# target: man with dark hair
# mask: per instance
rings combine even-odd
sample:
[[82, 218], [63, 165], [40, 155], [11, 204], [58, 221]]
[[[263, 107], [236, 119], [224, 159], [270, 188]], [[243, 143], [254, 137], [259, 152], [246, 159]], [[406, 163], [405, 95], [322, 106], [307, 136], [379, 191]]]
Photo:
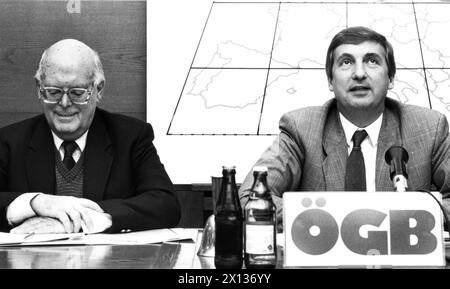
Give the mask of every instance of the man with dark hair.
[[105, 79], [102, 66], [98, 54], [84, 43], [73, 39], [65, 39], [54, 44], [43, 53], [35, 76], [39, 100], [42, 104], [43, 114], [0, 129], [0, 230], [21, 233], [103, 232], [114, 232], [143, 230], [177, 226], [180, 216], [180, 208], [170, 180], [152, 142], [154, 137], [151, 125], [129, 117], [113, 114], [98, 108], [97, 103], [103, 98]]
[[[387, 91], [393, 88], [396, 70], [393, 49], [384, 36], [368, 28], [362, 27], [351, 27], [341, 31], [332, 39], [327, 53], [326, 68], [329, 89], [336, 96], [321, 107], [309, 107], [288, 112], [281, 117], [279, 134], [273, 143], [262, 155], [255, 165], [268, 167], [268, 183], [272, 190], [278, 210], [278, 215], [281, 225], [282, 194], [287, 191], [393, 191], [394, 187], [389, 175], [389, 167], [385, 161], [385, 153], [393, 145], [402, 145], [410, 155], [407, 165], [409, 190], [440, 190], [445, 199], [450, 193], [450, 143], [448, 122], [443, 114], [426, 108], [403, 104], [387, 97]], [[241, 203], [245, 205], [253, 179], [252, 175], [248, 174], [240, 189]]]

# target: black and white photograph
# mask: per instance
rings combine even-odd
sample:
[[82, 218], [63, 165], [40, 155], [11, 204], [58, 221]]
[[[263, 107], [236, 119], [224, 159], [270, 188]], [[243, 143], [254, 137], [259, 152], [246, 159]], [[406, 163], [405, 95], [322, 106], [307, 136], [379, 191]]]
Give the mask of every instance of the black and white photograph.
[[447, 269], [450, 258], [450, 138], [449, 133], [450, 99], [450, 1], [434, 0], [225, 1], [203, 0], [0, 0], [0, 269], [152, 269], [149, 274], [171, 286], [183, 288], [268, 288], [299, 277], [307, 278], [309, 272], [351, 271], [381, 272], [385, 269]]

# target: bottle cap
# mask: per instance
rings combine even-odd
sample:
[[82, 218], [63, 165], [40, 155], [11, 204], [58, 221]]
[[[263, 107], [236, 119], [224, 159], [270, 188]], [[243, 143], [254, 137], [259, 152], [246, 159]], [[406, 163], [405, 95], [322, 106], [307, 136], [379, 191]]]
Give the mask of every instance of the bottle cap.
[[268, 170], [267, 166], [254, 166], [253, 168], [253, 172], [268, 172]]
[[234, 165], [223, 165], [222, 168], [224, 170], [235, 170], [236, 168], [236, 166]]

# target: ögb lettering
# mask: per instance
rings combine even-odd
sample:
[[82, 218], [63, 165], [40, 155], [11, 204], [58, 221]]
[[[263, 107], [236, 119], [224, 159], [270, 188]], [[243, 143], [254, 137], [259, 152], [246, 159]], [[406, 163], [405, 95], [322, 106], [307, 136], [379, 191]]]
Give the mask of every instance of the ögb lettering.
[[[319, 255], [327, 253], [334, 248], [340, 237], [345, 247], [356, 254], [365, 255], [375, 255], [372, 253], [377, 251], [377, 255], [388, 255], [429, 254], [437, 248], [437, 237], [431, 232], [436, 224], [435, 218], [430, 212], [423, 210], [389, 210], [387, 214], [378, 210], [368, 209], [361, 209], [350, 212], [343, 218], [340, 226], [334, 217], [323, 209], [312, 208], [304, 211], [297, 216], [292, 224], [291, 237], [296, 247], [305, 253], [311, 255]], [[366, 237], [362, 237], [360, 233], [360, 227], [367, 225], [379, 227], [385, 222], [389, 222], [390, 230], [369, 230]], [[303, 206], [308, 207], [311, 202], [303, 201]], [[322, 201], [320, 207], [326, 205]], [[412, 238], [416, 242], [411, 242]]]

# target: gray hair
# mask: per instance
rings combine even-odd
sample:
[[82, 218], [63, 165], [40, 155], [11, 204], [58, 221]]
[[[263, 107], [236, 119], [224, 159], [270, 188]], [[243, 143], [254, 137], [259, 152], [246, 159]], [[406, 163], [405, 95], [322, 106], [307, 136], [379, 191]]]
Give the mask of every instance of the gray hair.
[[[98, 54], [96, 51], [91, 49], [93, 51], [94, 55], [94, 69], [92, 77], [93, 77], [94, 83], [95, 86], [102, 82], [103, 81], [104, 83], [105, 79], [104, 72], [102, 63]], [[42, 81], [43, 77], [45, 77], [45, 72], [43, 67], [47, 59], [47, 54], [48, 49], [46, 49], [43, 53], [39, 62], [37, 70], [34, 76], [35, 79], [40, 82]]]

